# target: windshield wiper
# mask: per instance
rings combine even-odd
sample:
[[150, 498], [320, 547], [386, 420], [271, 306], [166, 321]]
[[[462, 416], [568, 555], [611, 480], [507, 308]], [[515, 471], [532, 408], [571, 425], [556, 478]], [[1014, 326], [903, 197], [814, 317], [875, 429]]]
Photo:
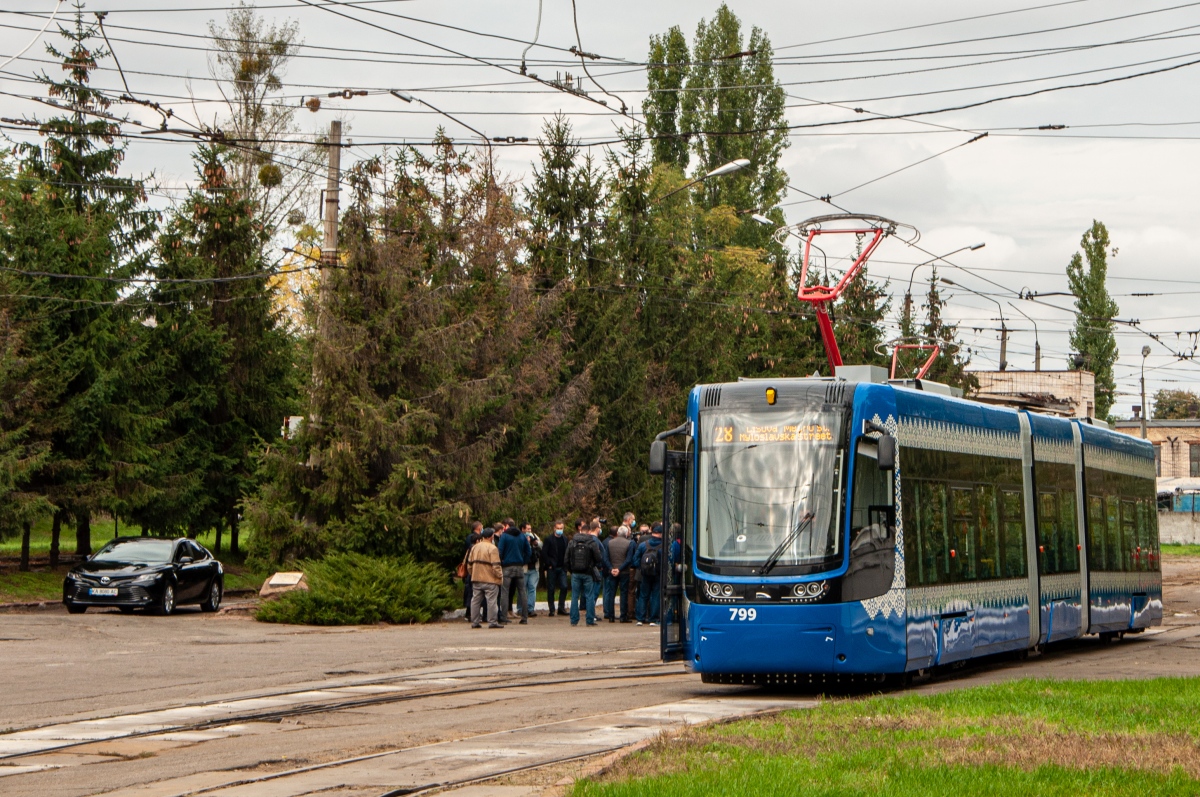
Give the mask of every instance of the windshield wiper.
[[782, 556], [785, 550], [795, 541], [806, 526], [810, 526], [815, 516], [813, 512], [806, 512], [804, 516], [793, 530], [774, 550], [765, 562], [760, 571], [760, 575], [765, 576], [774, 568]]

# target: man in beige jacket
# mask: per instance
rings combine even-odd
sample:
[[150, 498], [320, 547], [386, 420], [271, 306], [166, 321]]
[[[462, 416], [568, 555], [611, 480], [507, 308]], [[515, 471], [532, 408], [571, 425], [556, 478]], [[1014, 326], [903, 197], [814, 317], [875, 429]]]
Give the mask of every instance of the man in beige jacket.
[[482, 536], [468, 552], [467, 563], [472, 585], [471, 617], [472, 621], [472, 628], [480, 628], [484, 617], [483, 612], [486, 599], [487, 616], [491, 621], [488, 628], [503, 628], [498, 621], [500, 583], [504, 580], [500, 555], [493, 538], [495, 532], [492, 527], [486, 527], [481, 531]]

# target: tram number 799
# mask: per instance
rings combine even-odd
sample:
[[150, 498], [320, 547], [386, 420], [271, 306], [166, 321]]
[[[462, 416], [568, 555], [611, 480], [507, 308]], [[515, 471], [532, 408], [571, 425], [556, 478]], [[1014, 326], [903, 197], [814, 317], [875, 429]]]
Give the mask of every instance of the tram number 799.
[[752, 621], [756, 620], [757, 612], [755, 608], [730, 608], [730, 621]]

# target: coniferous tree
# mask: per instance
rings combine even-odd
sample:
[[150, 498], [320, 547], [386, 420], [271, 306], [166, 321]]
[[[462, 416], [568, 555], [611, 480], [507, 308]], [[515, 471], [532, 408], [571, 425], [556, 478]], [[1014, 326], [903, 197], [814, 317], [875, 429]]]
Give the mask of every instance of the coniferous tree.
[[42, 380], [55, 386], [54, 398], [44, 405], [41, 421], [51, 440], [51, 451], [39, 475], [38, 491], [76, 521], [76, 553], [85, 554], [91, 551], [90, 522], [93, 511], [126, 512], [142, 490], [150, 456], [147, 441], [159, 423], [143, 400], [152, 373], [140, 360], [143, 326], [121, 288], [122, 280], [146, 272], [146, 246], [155, 229], [156, 213], [146, 207], [142, 182], [118, 176], [125, 149], [114, 143], [121, 119], [111, 114], [111, 101], [90, 86], [91, 74], [107, 52], [96, 44], [96, 26], [85, 23], [81, 7], [77, 6], [74, 25], [58, 27], [68, 45], [63, 51], [49, 44], [46, 50], [62, 62], [66, 75], [61, 81], [40, 74], [52, 104], [68, 113], [39, 123], [45, 142], [18, 147], [19, 170], [14, 180], [22, 201], [11, 207], [5, 245], [23, 297], [14, 307], [14, 318], [36, 320], [23, 338]]
[[946, 323], [943, 311], [945, 304], [940, 292], [936, 265], [931, 275], [925, 304], [926, 318], [920, 334], [925, 338], [939, 343], [943, 349], [925, 377], [929, 379], [962, 389], [968, 395], [979, 386], [974, 375], [966, 371], [970, 363], [970, 358], [958, 337], [957, 325]]
[[[1070, 346], [1082, 356], [1082, 364], [1072, 368], [1083, 368], [1095, 374], [1096, 417], [1107, 419], [1115, 398], [1116, 386], [1112, 368], [1119, 355], [1115, 337], [1113, 319], [1119, 311], [1118, 305], [1110, 296], [1106, 285], [1110, 240], [1108, 230], [1102, 222], [1095, 221], [1081, 238], [1082, 257], [1078, 252], [1073, 255], [1066, 271], [1071, 292], [1075, 294], [1076, 321], [1069, 338]], [[1083, 265], [1085, 257], [1087, 262], [1086, 271]], [[1115, 246], [1110, 253], [1115, 256]]]
[[322, 315], [313, 344], [314, 373], [305, 425], [293, 441], [273, 449], [263, 460], [264, 484], [246, 506], [257, 556], [273, 560], [335, 548], [453, 558], [465, 519], [504, 512], [546, 522], [564, 506], [588, 505], [600, 491], [605, 474], [598, 466], [580, 466], [576, 455], [588, 447], [596, 421], [587, 372], [570, 378], [566, 362], [572, 319], [564, 312], [566, 284], [540, 289], [546, 278], [520, 259], [520, 216], [511, 195], [442, 137], [430, 159], [405, 149], [393, 161], [386, 192], [380, 184], [381, 162], [363, 161], [350, 172], [354, 201], [341, 222], [345, 267], [325, 272], [317, 312]]
[[211, 528], [217, 529], [216, 546], [220, 551], [222, 529], [230, 532], [231, 553], [238, 553], [239, 503], [252, 487], [255, 452], [262, 441], [275, 439], [294, 395], [293, 343], [279, 323], [267, 282], [271, 271], [261, 253], [269, 233], [255, 212], [256, 206], [231, 179], [229, 150], [206, 144], [194, 156], [200, 184], [174, 212], [158, 242], [153, 330], [148, 349], [161, 372], [159, 401], [167, 423], [157, 439], [158, 492], [135, 514], [145, 527], [156, 531], [195, 534]]

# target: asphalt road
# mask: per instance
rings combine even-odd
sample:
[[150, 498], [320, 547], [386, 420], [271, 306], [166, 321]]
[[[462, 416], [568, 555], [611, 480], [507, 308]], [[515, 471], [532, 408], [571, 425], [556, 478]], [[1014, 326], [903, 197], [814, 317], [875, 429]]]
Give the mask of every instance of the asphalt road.
[[[675, 703], [701, 710], [705, 702], [774, 699], [778, 696], [751, 689], [711, 686], [657, 662], [657, 629], [620, 624], [570, 628], [565, 618], [534, 618], [528, 626], [473, 630], [464, 622], [402, 627], [302, 628], [259, 624], [240, 614], [204, 615], [190, 609], [168, 619], [92, 611], [78, 617], [56, 611], [0, 614], [0, 730], [74, 738], [58, 750], [0, 760], [0, 794], [58, 797], [95, 794], [267, 793], [256, 790], [214, 790], [218, 784], [350, 758], [556, 723], [591, 721], [580, 738], [595, 738], [599, 728], [633, 728], [638, 710]], [[997, 661], [916, 687], [922, 691], [949, 689], [1019, 677], [1127, 678], [1200, 674], [1200, 560], [1168, 559], [1164, 567], [1166, 621], [1161, 629], [1109, 645], [1090, 638], [1020, 662]], [[295, 777], [275, 782], [273, 794], [306, 794]], [[498, 744], [538, 744], [550, 735], [496, 737]], [[57, 734], [55, 728], [97, 728], [96, 734]], [[228, 726], [221, 718], [256, 713], [256, 718]], [[497, 750], [496, 761], [521, 757], [521, 750]], [[379, 794], [366, 787], [328, 793]]]

